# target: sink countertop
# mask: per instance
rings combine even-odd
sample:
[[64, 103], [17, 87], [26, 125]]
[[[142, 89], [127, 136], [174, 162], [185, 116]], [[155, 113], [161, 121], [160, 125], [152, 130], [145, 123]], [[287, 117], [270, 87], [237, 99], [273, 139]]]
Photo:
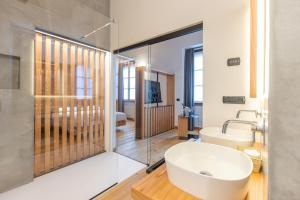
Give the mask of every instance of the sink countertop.
[[[145, 177], [140, 181], [134, 184], [131, 190], [131, 195], [134, 200], [158, 200], [162, 199], [167, 200], [172, 200], [176, 199], [185, 200], [195, 200], [199, 199], [181, 190], [175, 186], [171, 184], [171, 183], [168, 179], [168, 177], [165, 164], [164, 164], [153, 172]], [[245, 200], [263, 200], [263, 192], [264, 178], [262, 173], [252, 173], [249, 184], [249, 191], [247, 196]]]
[[135, 200], [162, 200], [160, 199], [169, 200], [179, 199], [182, 200], [197, 200], [199, 199], [181, 190], [175, 186], [171, 184], [171, 183], [168, 179], [166, 168], [165, 164], [164, 164], [153, 172], [145, 177], [145, 178], [133, 185], [131, 192], [132, 198]]

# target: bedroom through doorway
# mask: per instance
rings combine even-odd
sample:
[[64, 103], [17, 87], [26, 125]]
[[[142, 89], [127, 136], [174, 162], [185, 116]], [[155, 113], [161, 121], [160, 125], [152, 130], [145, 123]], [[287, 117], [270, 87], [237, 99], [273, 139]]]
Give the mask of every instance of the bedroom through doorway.
[[195, 137], [199, 136], [199, 131], [202, 127], [203, 93], [203, 66], [202, 23], [194, 26], [137, 44], [113, 52], [118, 59], [116, 70], [116, 112], [116, 144], [115, 151], [120, 154], [148, 165], [152, 166], [163, 162], [166, 150], [176, 144], [186, 141], [191, 137]]

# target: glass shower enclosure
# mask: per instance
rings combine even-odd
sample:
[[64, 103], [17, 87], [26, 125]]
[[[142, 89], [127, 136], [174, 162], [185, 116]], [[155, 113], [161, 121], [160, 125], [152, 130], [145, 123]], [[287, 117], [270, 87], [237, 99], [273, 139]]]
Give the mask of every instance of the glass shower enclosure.
[[[64, 1], [58, 1], [54, 4], [47, 1], [18, 1], [2, 0], [0, 4], [0, 140], [0, 158], [0, 193], [23, 184], [31, 182], [34, 178], [101, 154], [110, 150], [110, 134], [106, 134], [112, 129], [109, 116], [110, 108], [110, 91], [109, 86], [111, 65], [110, 40], [110, 25], [113, 21], [105, 15], [109, 15], [109, 8], [105, 9], [105, 5], [96, 5], [75, 1], [70, 5]], [[110, 159], [110, 168], [105, 169], [110, 173], [105, 172], [105, 181], [99, 180], [98, 191], [92, 191], [92, 196], [118, 182], [118, 158]], [[104, 169], [100, 166], [99, 171]]]

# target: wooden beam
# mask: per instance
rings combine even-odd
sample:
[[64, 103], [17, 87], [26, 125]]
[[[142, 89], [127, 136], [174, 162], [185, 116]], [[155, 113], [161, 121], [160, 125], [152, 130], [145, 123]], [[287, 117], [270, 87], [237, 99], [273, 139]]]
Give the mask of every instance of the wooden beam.
[[68, 138], [67, 134], [68, 130], [68, 122], [67, 124], [68, 116], [67, 112], [68, 113], [67, 109], [68, 105], [68, 97], [67, 99], [68, 93], [68, 47], [68, 43], [63, 43], [62, 48], [62, 93], [63, 91], [62, 98], [62, 145], [62, 160], [64, 165], [69, 162], [68, 145]]
[[[90, 156], [95, 154], [95, 148], [94, 143], [95, 145], [94, 138], [94, 119], [95, 119], [93, 115], [94, 111], [94, 101], [93, 94], [94, 96], [93, 88], [95, 87], [94, 80], [95, 82], [94, 75], [94, 68], [95, 62], [94, 60], [95, 56], [95, 52], [93, 51], [89, 51], [89, 69], [90, 77], [89, 82], [89, 87], [92, 87], [92, 95], [89, 100], [89, 146]], [[88, 95], [90, 95], [89, 93]]]
[[251, 11], [250, 18], [250, 98], [256, 98], [257, 96], [257, 0], [250, 0], [250, 7]]
[[42, 85], [42, 35], [40, 34], [36, 34], [35, 41], [35, 93], [35, 148], [35, 176], [39, 175], [40, 173], [43, 169], [42, 161], [41, 160], [42, 154], [41, 150], [42, 146], [41, 137], [41, 100], [42, 102], [40, 95], [41, 97], [42, 91], [41, 87]]
[[[78, 98], [77, 101], [77, 133], [76, 137], [77, 155], [77, 160], [78, 160], [82, 159], [83, 155], [83, 149], [82, 132], [82, 103], [81, 98]], [[76, 70], [80, 71], [81, 70], [83, 69], [82, 62], [82, 52], [83, 52], [81, 47], [78, 47], [77, 50], [77, 59]]]
[[87, 77], [88, 59], [88, 49], [84, 49], [83, 52], [83, 57], [84, 75], [84, 92], [83, 109], [83, 140], [84, 146], [83, 144], [84, 153], [84, 157], [86, 157], [89, 155], [89, 151], [88, 134], [88, 116], [87, 114], [88, 110], [88, 105], [87, 94], [88, 96], [87, 89]]
[[[55, 98], [54, 101], [54, 109], [53, 107], [54, 112], [53, 117], [54, 115], [54, 167], [58, 167], [61, 163], [61, 157], [60, 138], [60, 116], [59, 112], [60, 102], [59, 98]], [[54, 95], [56, 96], [60, 96], [61, 94], [61, 88], [60, 90], [61, 84], [61, 78], [60, 73], [61, 75], [60, 64], [60, 60], [61, 54], [60, 50], [61, 46], [61, 42], [55, 39], [54, 46]]]
[[72, 96], [70, 100], [70, 112], [69, 116], [70, 122], [70, 136], [69, 134], [70, 140], [70, 160], [72, 161], [76, 160], [76, 151], [74, 139], [75, 136], [74, 131], [75, 124], [74, 115], [75, 108], [74, 110], [74, 96], [76, 95], [75, 88], [75, 63], [76, 47], [73, 45], [71, 45], [70, 50], [70, 81], [69, 79], [70, 87], [70, 95]]
[[175, 105], [175, 76], [173, 75], [167, 75], [167, 105]]
[[[44, 132], [45, 156], [45, 171], [48, 172], [53, 166], [51, 158], [51, 129], [51, 100], [50, 98], [45, 98], [44, 111]], [[44, 91], [46, 96], [51, 96], [51, 80], [52, 76], [51, 69], [51, 38], [47, 37], [46, 36], [45, 49], [45, 74], [44, 72], [45, 80], [45, 91]]]
[[94, 112], [95, 112], [94, 117], [95, 115], [95, 128], [94, 132], [95, 140], [95, 153], [99, 153], [101, 149], [100, 143], [99, 124], [99, 89], [98, 91], [99, 85], [99, 78], [100, 72], [99, 74], [100, 60], [100, 56], [99, 52], [96, 52], [95, 55], [95, 66], [94, 70], [95, 80], [93, 83], [93, 95], [95, 107]]
[[99, 119], [100, 125], [100, 143], [102, 152], [105, 148], [104, 137], [104, 121], [105, 123], [104, 115], [105, 97], [105, 59], [106, 53], [101, 52], [100, 57], [100, 78], [99, 80], [100, 82], [99, 86], [100, 85], [99, 89], [100, 89], [99, 93], [100, 107], [100, 121]]
[[144, 75], [145, 69], [142, 67], [136, 67], [136, 110], [136, 138], [139, 139], [143, 139], [145, 134], [145, 128], [147, 124], [145, 124], [145, 114], [146, 114], [144, 110]]

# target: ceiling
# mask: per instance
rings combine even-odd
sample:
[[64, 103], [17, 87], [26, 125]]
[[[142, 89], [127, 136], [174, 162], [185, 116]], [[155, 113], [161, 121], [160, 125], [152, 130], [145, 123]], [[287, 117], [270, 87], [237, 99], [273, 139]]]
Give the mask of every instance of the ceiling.
[[[149, 47], [144, 47], [138, 48], [121, 53], [123, 55], [134, 59], [139, 66], [144, 66], [150, 61], [152, 68], [161, 71], [173, 74], [176, 72], [179, 67], [183, 67], [183, 55], [184, 49], [202, 45], [203, 39], [203, 32], [199, 31], [194, 33], [183, 36], [169, 40], [165, 41], [152, 45]], [[150, 58], [149, 57], [148, 52], [152, 52]]]

